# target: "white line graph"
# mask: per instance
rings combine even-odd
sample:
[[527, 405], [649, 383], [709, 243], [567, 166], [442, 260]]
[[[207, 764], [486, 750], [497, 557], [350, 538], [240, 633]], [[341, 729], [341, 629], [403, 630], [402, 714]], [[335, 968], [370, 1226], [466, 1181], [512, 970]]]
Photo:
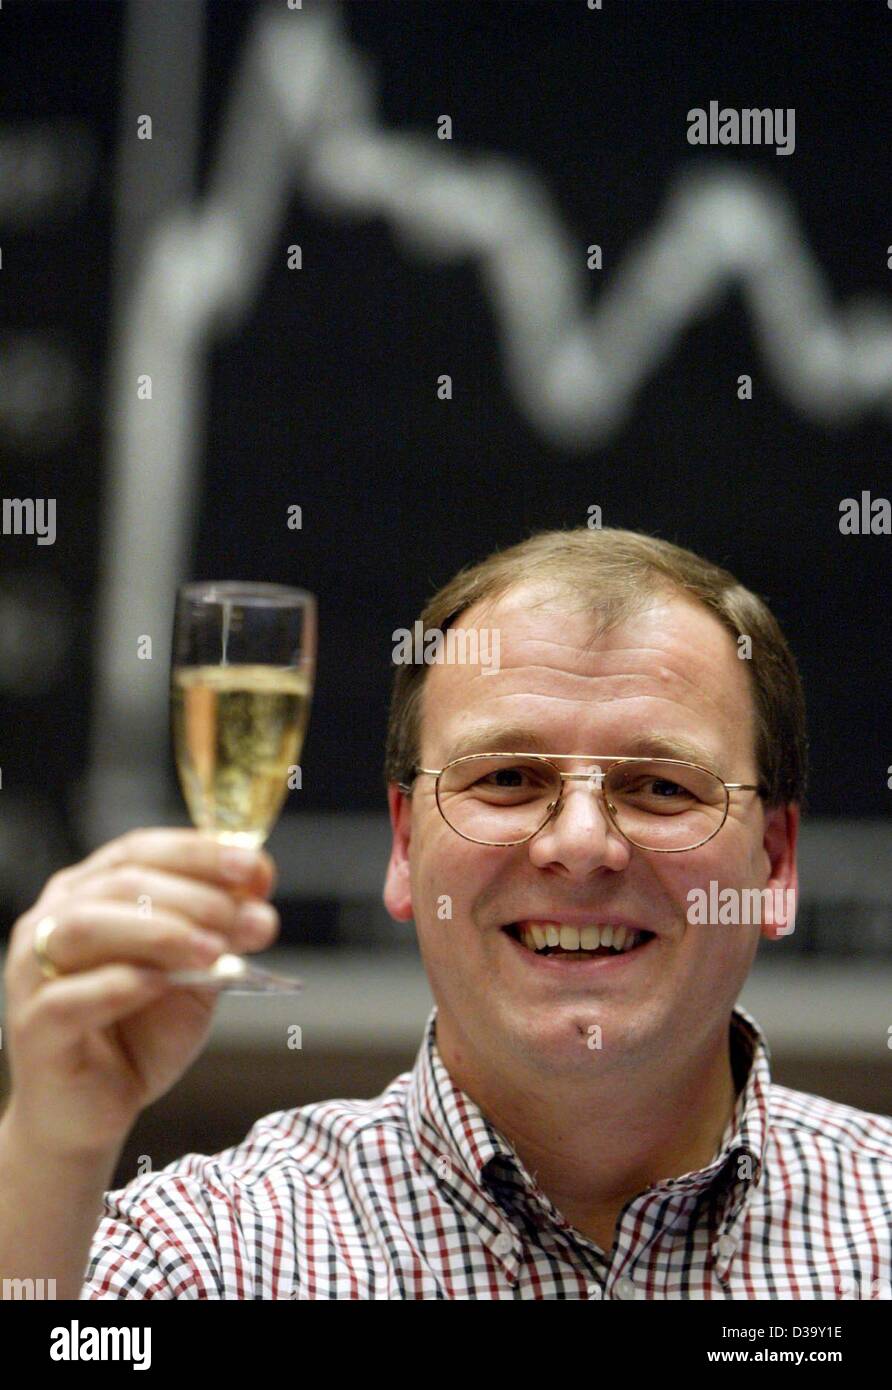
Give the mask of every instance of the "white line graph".
[[217, 313], [234, 326], [247, 308], [276, 248], [283, 204], [294, 189], [331, 216], [386, 219], [404, 251], [440, 262], [466, 257], [476, 265], [491, 301], [506, 379], [518, 407], [543, 436], [574, 450], [602, 444], [620, 429], [641, 386], [671, 351], [681, 331], [736, 287], [744, 298], [762, 354], [781, 391], [799, 412], [819, 422], [841, 422], [865, 407], [892, 408], [892, 310], [875, 296], [835, 307], [827, 279], [811, 256], [789, 201], [775, 184], [727, 164], [684, 173], [670, 190], [661, 217], [612, 272], [586, 270], [585, 237], [569, 232], [536, 171], [516, 158], [462, 151], [430, 134], [385, 129], [378, 119], [373, 79], [367, 60], [353, 48], [336, 4], [310, 11], [262, 11], [229, 110], [211, 194], [188, 230], [160, 229], [156, 245], [162, 284], [181, 306], [184, 329], [205, 333]]

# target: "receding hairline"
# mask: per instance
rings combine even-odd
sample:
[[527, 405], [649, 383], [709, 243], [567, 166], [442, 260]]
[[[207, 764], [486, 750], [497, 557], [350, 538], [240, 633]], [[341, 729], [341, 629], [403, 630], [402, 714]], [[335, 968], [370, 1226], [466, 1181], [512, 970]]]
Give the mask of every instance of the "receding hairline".
[[618, 601], [614, 592], [603, 604], [597, 594], [584, 593], [576, 581], [562, 575], [551, 576], [541, 575], [520, 578], [514, 577], [499, 583], [484, 595], [468, 604], [449, 622], [448, 627], [483, 627], [488, 616], [509, 595], [527, 592], [533, 597], [528, 606], [533, 609], [548, 607], [565, 608], [568, 614], [585, 616], [589, 621], [590, 631], [582, 649], [587, 651], [594, 642], [632, 618], [665, 602], [683, 603], [708, 615], [730, 636], [730, 629], [717, 612], [697, 595], [666, 576], [654, 573], [652, 585], [635, 590], [627, 590]]

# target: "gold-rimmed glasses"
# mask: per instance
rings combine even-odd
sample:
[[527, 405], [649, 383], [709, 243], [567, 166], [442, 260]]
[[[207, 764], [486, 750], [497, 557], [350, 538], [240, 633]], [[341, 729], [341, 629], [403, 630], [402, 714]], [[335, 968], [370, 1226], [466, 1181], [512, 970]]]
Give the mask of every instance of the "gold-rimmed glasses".
[[[679, 853], [699, 847], [717, 835], [727, 819], [732, 791], [753, 790], [764, 796], [765, 785], [723, 781], [716, 773], [687, 760], [613, 755], [553, 755], [511, 752], [469, 754], [451, 761], [441, 769], [415, 768], [413, 775], [435, 776], [435, 797], [440, 814], [453, 831], [471, 842], [506, 848], [528, 841], [561, 811], [565, 782], [581, 781], [602, 794], [608, 819], [619, 834], [631, 844], [655, 853]], [[555, 765], [560, 761], [595, 761], [596, 766], [586, 772], [564, 772]], [[412, 784], [399, 783], [400, 790], [410, 795]]]

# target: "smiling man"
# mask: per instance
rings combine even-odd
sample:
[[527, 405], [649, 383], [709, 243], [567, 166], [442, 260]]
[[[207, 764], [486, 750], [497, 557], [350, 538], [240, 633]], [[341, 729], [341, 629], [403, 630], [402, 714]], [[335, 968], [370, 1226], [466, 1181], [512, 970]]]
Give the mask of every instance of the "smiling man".
[[[390, 791], [396, 839], [384, 898], [394, 918], [415, 917], [423, 960], [439, 1007], [435, 1040], [448, 1073], [507, 1138], [563, 1214], [606, 1251], [613, 1245], [615, 1221], [625, 1201], [658, 1180], [705, 1167], [716, 1152], [737, 1098], [729, 1044], [729, 1016], [757, 950], [758, 930], [686, 925], [691, 887], [795, 885], [796, 806], [766, 807], [753, 791], [733, 793], [722, 829], [698, 848], [649, 852], [630, 843], [608, 816], [590, 775], [592, 755], [662, 753], [715, 769], [727, 780], [756, 784], [755, 717], [747, 670], [728, 631], [703, 606], [678, 594], [658, 593], [592, 644], [590, 613], [568, 610], [566, 599], [526, 583], [495, 602], [485, 620], [502, 634], [502, 670], [484, 679], [476, 668], [435, 666], [423, 677], [421, 763], [436, 770], [468, 750], [526, 750], [560, 755], [567, 772], [578, 765], [567, 756], [579, 751], [583, 781], [566, 785], [560, 809], [530, 839], [502, 848], [461, 838], [477, 824], [488, 839], [506, 816], [511, 841], [520, 809], [536, 808], [521, 830], [534, 830], [545, 809], [533, 794], [546, 779], [534, 763], [469, 759], [472, 788], [441, 797], [453, 825], [438, 810], [433, 774], [414, 782], [411, 802]], [[673, 808], [665, 801], [651, 812], [657, 846], [669, 827], [703, 817], [676, 793]], [[654, 773], [663, 772], [671, 803], [673, 762], [631, 764], [637, 803], [654, 796]], [[477, 603], [459, 621], [482, 621]], [[444, 894], [451, 904], [445, 920], [437, 908]], [[596, 929], [606, 929], [608, 944], [594, 943]], [[555, 945], [535, 945], [550, 929]], [[479, 789], [481, 777], [503, 785]]]
[[[805, 781], [804, 703], [795, 663], [773, 616], [729, 574], [679, 547], [625, 530], [543, 532], [460, 573], [423, 610], [424, 631], [485, 626], [500, 635], [499, 669], [452, 663], [397, 668], [385, 762], [394, 842], [383, 896], [393, 918], [414, 921], [435, 1001], [414, 1067], [373, 1100], [330, 1101], [264, 1117], [238, 1147], [212, 1157], [192, 1155], [104, 1196], [106, 1216], [91, 1238], [87, 1221], [54, 1253], [60, 1286], [76, 1289], [90, 1248], [82, 1297], [784, 1299], [892, 1296], [892, 1120], [773, 1084], [761, 1029], [736, 1003], [760, 940], [789, 932], [789, 920], [731, 926], [692, 918], [691, 895], [796, 893], [796, 837]], [[52, 970], [65, 973], [147, 953], [145, 927], [99, 915], [91, 952], [88, 901], [165, 888], [170, 912], [250, 950], [268, 942], [269, 932], [244, 939], [208, 887], [237, 870], [194, 832], [146, 831], [107, 846], [58, 881], [17, 925], [9, 991], [32, 1031], [20, 1024], [20, 1078], [0, 1130], [0, 1266], [19, 1277], [31, 1273], [26, 1252], [48, 1250], [53, 1204], [26, 1162], [29, 1142], [51, 1147], [53, 1193], [99, 1193], [134, 1112], [174, 1083], [200, 1042], [194, 992], [135, 982], [123, 1033], [113, 1034], [129, 1060], [127, 1104], [107, 1053], [93, 1052], [88, 1080], [79, 1051], [79, 1105], [66, 1116], [60, 1070], [50, 1123], [47, 1066], [60, 1068], [58, 1041], [39, 1049], [40, 996], [65, 986], [34, 966], [34, 932], [50, 906], [62, 925], [52, 942]], [[262, 857], [243, 866], [259, 897], [271, 884]], [[73, 1140], [94, 1109], [104, 1137]], [[66, 962], [65, 912], [80, 921]], [[124, 1011], [124, 980], [102, 1019]], [[126, 891], [107, 877], [125, 870]]]

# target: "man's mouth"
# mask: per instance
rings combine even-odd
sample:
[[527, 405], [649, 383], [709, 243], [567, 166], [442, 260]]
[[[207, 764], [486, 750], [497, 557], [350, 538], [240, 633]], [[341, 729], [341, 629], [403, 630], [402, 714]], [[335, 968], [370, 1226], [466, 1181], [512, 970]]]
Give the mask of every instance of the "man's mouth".
[[643, 930], [592, 923], [580, 926], [542, 921], [525, 921], [511, 924], [503, 928], [513, 939], [537, 955], [564, 955], [580, 959], [585, 959], [625, 954], [637, 949], [653, 938], [654, 934]]

